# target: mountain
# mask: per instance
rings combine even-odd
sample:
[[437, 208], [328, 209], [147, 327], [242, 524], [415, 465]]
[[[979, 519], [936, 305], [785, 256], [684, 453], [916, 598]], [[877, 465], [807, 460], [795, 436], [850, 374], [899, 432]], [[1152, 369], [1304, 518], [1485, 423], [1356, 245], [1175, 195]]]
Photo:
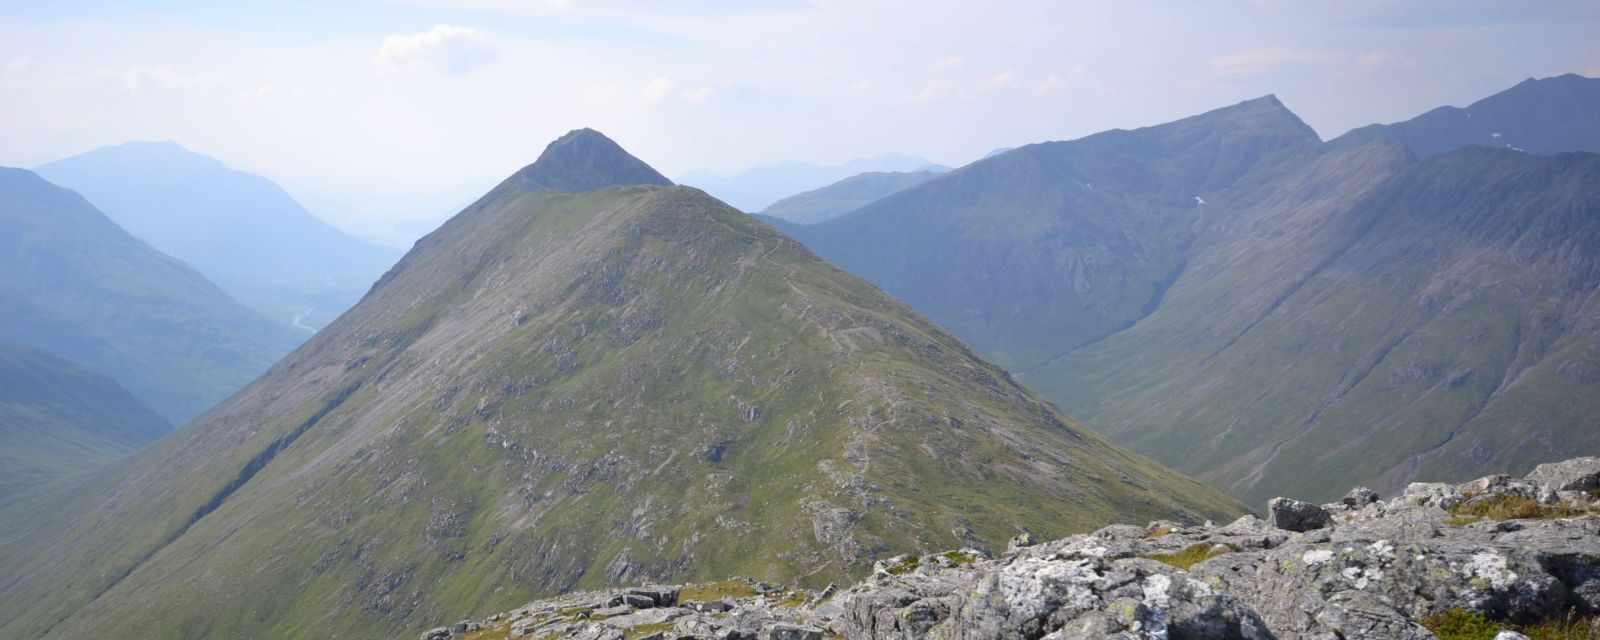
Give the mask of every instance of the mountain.
[[1253, 168], [1319, 144], [1316, 134], [1270, 95], [1169, 124], [1131, 131], [1115, 130], [1072, 141], [1028, 145], [957, 169], [923, 184], [883, 198], [843, 218], [816, 225], [784, 228], [821, 256], [895, 295], [1007, 368], [1026, 367], [1124, 328], [1159, 305], [1163, 290], [1183, 268], [1189, 245], [1213, 211], [1204, 203]]
[[1237, 516], [1243, 508], [1222, 494], [1107, 444], [1065, 417], [943, 332], [870, 285], [819, 260], [796, 242], [696, 189], [672, 186], [599, 133], [581, 129], [554, 142], [541, 157], [423, 239], [356, 306], [199, 422], [74, 489], [0, 556], [0, 594], [0, 635], [8, 637], [392, 637], [435, 620], [512, 606], [533, 596], [607, 584], [745, 575], [817, 585], [867, 572], [873, 560], [907, 550], [970, 546], [998, 548], [1021, 529], [1046, 536], [1162, 517], [1195, 522]]
[[703, 189], [714, 196], [744, 211], [754, 212], [763, 210], [785, 197], [824, 187], [853, 175], [870, 172], [941, 172], [949, 169], [914, 156], [891, 154], [872, 158], [860, 159], [840, 165], [827, 165], [793, 162], [761, 165], [730, 175], [725, 175], [707, 171], [690, 172], [680, 178], [681, 183]]
[[191, 265], [237, 299], [306, 334], [354, 304], [399, 255], [398, 251], [354, 239], [313, 216], [276, 184], [262, 177], [230, 168], [217, 160], [188, 150], [172, 142], [135, 142], [98, 149], [37, 167], [37, 172], [48, 180], [81, 193], [126, 230], [160, 250]]
[[1210, 230], [1157, 311], [1128, 329], [1025, 375], [1030, 384], [1078, 412], [1115, 439], [1253, 499], [1284, 488], [1302, 496], [1331, 497], [1329, 486], [1359, 481], [1390, 492], [1419, 477], [1462, 477], [1500, 469], [1526, 470], [1541, 459], [1600, 450], [1594, 416], [1600, 405], [1600, 155], [1568, 154], [1543, 157], [1476, 146], [1412, 162], [1403, 148], [1381, 142], [1336, 151], [1235, 202], [1240, 213], [1233, 223]]
[[[1438, 154], [1417, 153], [1416, 142], [1378, 128], [1322, 144], [1274, 99], [1260, 99], [1166, 125], [1017, 149], [970, 165], [824, 224], [784, 227], [821, 255], [906, 301], [1114, 441], [1257, 502], [1277, 490], [1322, 500], [1355, 483], [1392, 493], [1417, 477], [1466, 478], [1500, 469], [1525, 470], [1537, 460], [1600, 450], [1589, 413], [1600, 377], [1587, 374], [1599, 352], [1592, 303], [1598, 288], [1594, 156], [1558, 152], [1583, 148], [1584, 136], [1538, 148], [1551, 156], [1471, 145]], [[1588, 79], [1565, 77], [1527, 83], [1474, 106], [1500, 104], [1508, 96], [1553, 95], [1530, 113], [1594, 115], [1578, 87], [1593, 86]]]
[[47, 352], [113, 378], [144, 404], [179, 425], [241, 388], [297, 343], [300, 335], [235, 302], [197, 272], [129, 235], [83, 198], [26, 170], [0, 168], [0, 309], [0, 343], [23, 345]]
[[886, 196], [926, 182], [938, 176], [940, 172], [928, 171], [912, 172], [871, 172], [854, 175], [824, 187], [784, 198], [761, 211], [762, 215], [799, 224], [811, 224], [826, 221], [843, 215]]
[[987, 159], [1002, 154], [1011, 150], [1016, 147], [998, 147], [986, 153], [981, 159]]
[[24, 348], [0, 346], [0, 504], [26, 490], [62, 477], [90, 471], [155, 440], [171, 431], [170, 423], [140, 403], [115, 381], [41, 352]]
[[1573, 151], [1600, 152], [1600, 79], [1568, 74], [1557, 77], [1525, 80], [1511, 88], [1462, 108], [1447, 106], [1437, 108], [1408, 121], [1386, 125], [1376, 124], [1354, 130], [1343, 136], [1344, 141], [1357, 142], [1382, 137], [1397, 141], [1411, 148], [1417, 155], [1425, 157], [1472, 145], [1498, 147], [1543, 154]]

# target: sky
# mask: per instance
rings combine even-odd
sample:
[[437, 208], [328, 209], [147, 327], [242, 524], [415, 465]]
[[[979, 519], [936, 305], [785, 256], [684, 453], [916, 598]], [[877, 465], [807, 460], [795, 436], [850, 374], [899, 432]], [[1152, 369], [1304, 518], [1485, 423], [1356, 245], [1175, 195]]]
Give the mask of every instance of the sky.
[[1573, 72], [1600, 77], [1600, 2], [1362, 1], [1315, 3], [1283, 0], [1048, 2], [716, 0], [415, 0], [198, 2], [193, 0], [0, 2], [0, 165], [26, 167], [129, 140], [170, 140], [279, 182], [316, 214], [358, 235], [387, 238], [419, 233], [535, 157], [549, 141], [574, 127], [596, 127], [671, 177], [702, 168], [725, 173], [754, 165], [791, 161], [831, 164], [888, 153], [912, 154], [955, 167], [1002, 147], [1155, 124], [1273, 93], [1327, 139], [1362, 124], [1406, 119], [1436, 106], [1467, 104], [1526, 79]]

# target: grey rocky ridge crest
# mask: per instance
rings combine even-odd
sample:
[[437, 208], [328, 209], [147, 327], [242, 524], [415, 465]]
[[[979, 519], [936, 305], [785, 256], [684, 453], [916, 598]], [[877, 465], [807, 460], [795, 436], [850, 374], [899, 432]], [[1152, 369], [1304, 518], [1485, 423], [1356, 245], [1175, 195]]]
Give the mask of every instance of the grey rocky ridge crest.
[[707, 585], [661, 586], [571, 594], [422, 633], [422, 640], [462, 638], [565, 638], [591, 640], [819, 640], [838, 637], [857, 639], [1136, 639], [1423, 640], [1437, 638], [1428, 625], [1457, 616], [1501, 626], [1497, 639], [1519, 638], [1517, 627], [1600, 611], [1600, 458], [1588, 457], [1541, 465], [1523, 479], [1498, 474], [1463, 484], [1414, 483], [1389, 501], [1362, 487], [1326, 506], [1275, 498], [1265, 520], [1249, 515], [1223, 526], [1154, 521], [1145, 526], [1113, 525], [1092, 533], [1036, 544], [1024, 533], [997, 557], [972, 549], [879, 560], [869, 578], [846, 589], [800, 590], [741, 580]]

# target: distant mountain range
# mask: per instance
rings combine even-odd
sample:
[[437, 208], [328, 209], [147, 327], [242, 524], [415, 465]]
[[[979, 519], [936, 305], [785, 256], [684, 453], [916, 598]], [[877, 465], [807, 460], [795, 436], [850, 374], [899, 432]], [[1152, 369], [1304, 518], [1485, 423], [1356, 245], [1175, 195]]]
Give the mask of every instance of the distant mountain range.
[[1157, 310], [1132, 327], [1024, 374], [1031, 385], [1094, 419], [1110, 435], [1251, 498], [1285, 488], [1298, 495], [1327, 496], [1327, 478], [1355, 479], [1389, 493], [1419, 477], [1469, 477], [1487, 468], [1522, 469], [1551, 456], [1600, 451], [1593, 415], [1600, 405], [1600, 340], [1594, 297], [1600, 273], [1600, 157], [1586, 154], [1542, 158], [1502, 149], [1465, 148], [1415, 163], [1404, 147], [1378, 140], [1360, 147], [1331, 150], [1263, 188], [1243, 190], [1227, 201], [1236, 214], [1207, 233]]
[[819, 585], [869, 572], [874, 560], [905, 551], [972, 546], [1001, 549], [1019, 530], [1050, 537], [1116, 522], [1230, 520], [1245, 509], [1221, 493], [1108, 444], [1061, 414], [912, 310], [752, 218], [692, 188], [677, 187], [597, 132], [580, 129], [552, 143], [543, 155], [416, 244], [363, 300], [256, 381], [184, 430], [76, 486], [39, 499], [53, 506], [25, 523], [0, 524], [14, 539], [0, 553], [0, 582], [0, 635], [7, 637], [398, 637], [434, 620], [515, 606], [531, 597], [603, 585], [747, 575]]
[[51, 481], [99, 468], [108, 462], [128, 454], [172, 431], [172, 424], [139, 402], [117, 382], [37, 350], [0, 345], [0, 504]]
[[882, 199], [829, 223], [783, 227], [828, 260], [874, 283], [928, 315], [1007, 368], [1024, 368], [1126, 327], [1158, 304], [1161, 292], [1183, 266], [1186, 251], [1210, 211], [1202, 202], [1255, 168], [1320, 144], [1314, 132], [1271, 96], [1158, 127], [1098, 134], [1081, 140], [1030, 145], [980, 161]]
[[1509, 89], [1478, 101], [1465, 108], [1443, 106], [1404, 122], [1358, 128], [1341, 137], [1341, 141], [1351, 143], [1386, 137], [1405, 145], [1421, 158], [1471, 145], [1496, 147], [1539, 154], [1573, 151], [1600, 152], [1600, 119], [1593, 110], [1600, 104], [1600, 81], [1574, 74], [1526, 80]]
[[254, 379], [304, 336], [239, 304], [193, 269], [128, 234], [82, 197], [25, 170], [0, 168], [0, 309], [0, 343], [31, 347], [112, 378], [175, 425], [184, 423]]
[[52, 182], [81, 193], [131, 234], [194, 267], [238, 300], [307, 335], [355, 303], [400, 254], [395, 250], [355, 239], [314, 217], [277, 185], [263, 177], [229, 168], [221, 162], [169, 142], [134, 142], [99, 149], [44, 165], [36, 171]]
[[1600, 450], [1591, 404], [1600, 394], [1600, 376], [1589, 376], [1600, 348], [1591, 304], [1600, 285], [1596, 160], [1591, 154], [1542, 157], [1525, 153], [1593, 150], [1588, 132], [1600, 129], [1599, 79], [1565, 76], [1529, 81], [1464, 109], [1437, 110], [1406, 123], [1362, 129], [1325, 144], [1278, 101], [1268, 97], [1157, 127], [1023, 147], [982, 160], [819, 225], [782, 225], [816, 252], [906, 301], [1116, 440], [1256, 501], [1271, 490], [1324, 499], [1339, 487], [1366, 482], [1388, 492], [1417, 477], [1471, 477], [1505, 469], [1524, 470], [1535, 461]]
[[926, 182], [941, 174], [934, 171], [912, 172], [871, 172], [854, 175], [824, 187], [784, 198], [761, 211], [761, 215], [799, 224], [810, 224], [827, 221], [855, 210], [889, 195]]
[[729, 175], [706, 171], [694, 171], [680, 177], [679, 183], [699, 188], [743, 211], [756, 212], [764, 210], [783, 198], [824, 187], [854, 175], [871, 172], [900, 172], [946, 171], [948, 168], [914, 156], [891, 154], [871, 158], [855, 160], [841, 165], [826, 165], [797, 162], [790, 162], [757, 166]]

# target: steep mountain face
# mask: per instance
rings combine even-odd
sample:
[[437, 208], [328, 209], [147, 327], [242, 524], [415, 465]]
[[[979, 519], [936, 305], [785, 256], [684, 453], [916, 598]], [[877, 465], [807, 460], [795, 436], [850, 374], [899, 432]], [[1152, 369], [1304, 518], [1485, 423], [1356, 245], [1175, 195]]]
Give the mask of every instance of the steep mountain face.
[[917, 172], [871, 172], [855, 175], [825, 187], [787, 197], [761, 211], [762, 215], [798, 224], [813, 224], [839, 217], [894, 193], [919, 185], [939, 176], [940, 172], [921, 171]]
[[57, 479], [93, 470], [169, 433], [172, 424], [140, 403], [115, 381], [44, 353], [24, 348], [0, 346], [0, 504], [8, 501], [24, 491]]
[[299, 327], [302, 337], [354, 304], [399, 255], [397, 251], [355, 239], [315, 218], [277, 185], [263, 177], [231, 169], [215, 159], [195, 153], [170, 142], [140, 143], [102, 148], [41, 166], [36, 171], [48, 180], [81, 193], [126, 230], [160, 250], [191, 265], [237, 299], [283, 323]]
[[541, 158], [421, 241], [357, 306], [198, 423], [53, 501], [60, 505], [0, 553], [0, 601], [0, 635], [23, 637], [386, 637], [437, 619], [507, 608], [531, 596], [606, 584], [745, 575], [818, 585], [864, 572], [873, 559], [905, 550], [999, 545], [1023, 528], [1043, 536], [1091, 529], [1115, 520], [1229, 518], [1243, 509], [1222, 494], [1113, 447], [1069, 420], [906, 307], [750, 217], [693, 189], [668, 186], [600, 134], [579, 130], [552, 145]]
[[1400, 160], [1401, 148], [1379, 142], [1330, 151], [1316, 162], [1263, 186], [1235, 223], [1210, 234], [1156, 312], [1130, 329], [1025, 375], [1028, 381], [1119, 440], [1249, 497], [1260, 498], [1271, 486], [1312, 497], [1329, 497], [1331, 487], [1361, 481], [1389, 491], [1420, 476], [1461, 477], [1496, 469], [1526, 470], [1539, 459], [1600, 450], [1595, 414], [1600, 408], [1600, 314], [1600, 156], [1580, 153], [1541, 157], [1500, 149], [1467, 148], [1413, 164]]
[[944, 172], [948, 168], [914, 156], [891, 154], [872, 158], [859, 159], [839, 165], [825, 165], [793, 162], [758, 166], [730, 175], [724, 175], [706, 171], [691, 172], [681, 177], [680, 183], [702, 189], [719, 199], [747, 212], [761, 211], [788, 196], [824, 187], [853, 175], [870, 172]]
[[1208, 202], [1251, 169], [1320, 144], [1314, 132], [1271, 96], [1164, 125], [1132, 131], [1111, 131], [1078, 140], [1031, 145], [973, 163], [934, 180], [879, 200], [844, 218], [817, 225], [785, 228], [819, 254], [907, 302], [1007, 368], [1025, 368], [1124, 328], [1157, 306], [1166, 287], [1185, 264], [1188, 246], [1213, 213]]
[[1351, 131], [1342, 138], [1347, 141], [1358, 142], [1382, 137], [1401, 142], [1423, 158], [1467, 146], [1490, 146], [1543, 154], [1576, 151], [1600, 152], [1600, 79], [1568, 74], [1557, 77], [1526, 80], [1507, 90], [1476, 102], [1465, 108], [1446, 106], [1435, 109], [1408, 121], [1384, 125], [1372, 125]]
[[297, 342], [299, 335], [240, 305], [192, 269], [127, 234], [77, 194], [54, 185], [26, 170], [0, 168], [0, 309], [0, 343], [24, 345], [53, 354], [115, 379], [139, 400], [179, 425], [245, 385]]
[[[1321, 144], [1275, 101], [1259, 100], [1168, 125], [1015, 149], [884, 199], [832, 223], [784, 227], [814, 250], [901, 298], [1016, 373], [1031, 387], [1119, 442], [1255, 501], [1278, 489], [1321, 499], [1352, 483], [1393, 491], [1419, 475], [1459, 479], [1501, 468], [1523, 470], [1538, 459], [1600, 450], [1592, 417], [1594, 340], [1591, 227], [1596, 223], [1592, 155], [1539, 156], [1473, 145], [1473, 137], [1447, 131], [1431, 138], [1433, 115], [1393, 127], [1362, 130]], [[1570, 76], [1529, 82], [1458, 111], [1541, 153], [1584, 149], [1595, 114], [1591, 79]], [[1566, 139], [1512, 122], [1553, 122], [1572, 134]]]

